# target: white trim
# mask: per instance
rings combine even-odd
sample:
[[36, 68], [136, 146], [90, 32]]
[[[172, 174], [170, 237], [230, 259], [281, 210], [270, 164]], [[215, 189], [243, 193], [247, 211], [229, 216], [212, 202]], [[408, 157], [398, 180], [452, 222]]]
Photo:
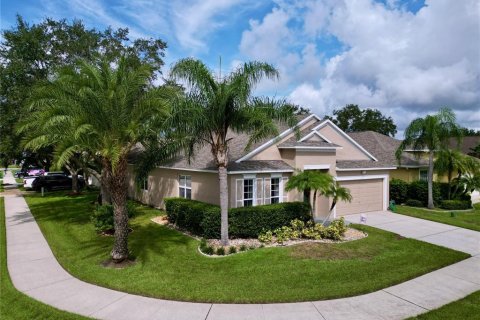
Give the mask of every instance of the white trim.
[[364, 153], [375, 161], [379, 161], [376, 158], [365, 149], [352, 138], [331, 121], [328, 118], [314, 128], [312, 129], [316, 131], [321, 128], [328, 124], [344, 137], [351, 142]]
[[[293, 169], [289, 169], [281, 170], [271, 169], [273, 170], [267, 170], [247, 171], [228, 171], [227, 174], [247, 174], [252, 173], [250, 174], [267, 173], [276, 173], [274, 172], [284, 173], [282, 172], [289, 173], [294, 172], [294, 170]], [[218, 173], [218, 170], [198, 169], [183, 168], [171, 167], [158, 166], [155, 168], [163, 169], [167, 169], [181, 171], [202, 172], [214, 173]]]
[[343, 147], [327, 147], [309, 146], [301, 146], [283, 147], [280, 146], [277, 148], [282, 149], [287, 149], [306, 150], [332, 150], [343, 149]]
[[283, 177], [282, 173], [273, 173], [269, 176], [272, 178], [281, 178]]
[[285, 170], [268, 170], [250, 171], [230, 171], [226, 174], [252, 174], [269, 173], [291, 173], [295, 171], [292, 169], [287, 169]]
[[338, 168], [337, 166], [336, 171], [368, 171], [385, 170], [392, 170], [397, 169], [397, 167], [393, 167], [373, 168]]
[[[411, 152], [428, 152], [431, 150], [427, 149], [406, 149], [402, 151]], [[438, 150], [433, 150], [436, 151]]]
[[304, 170], [310, 170], [321, 169], [325, 169], [329, 170], [330, 169], [330, 165], [328, 164], [321, 164], [317, 165], [304, 165]]
[[276, 137], [270, 140], [258, 147], [239, 159], [238, 158], [235, 162], [239, 163], [245, 160], [249, 159], [258, 153], [272, 145], [289, 134], [294, 131], [294, 129], [299, 127], [313, 118], [317, 118], [321, 122], [321, 118], [314, 114], [311, 114], [304, 119], [299, 122], [293, 127], [286, 130]]
[[244, 175], [243, 173], [243, 179], [256, 179], [256, 174], [249, 173], [245, 173]]
[[320, 137], [320, 138], [324, 140], [328, 143], [333, 143], [330, 140], [320, 133], [318, 131], [312, 130], [312, 132], [308, 134], [304, 137], [299, 140], [299, 142], [302, 142], [310, 138], [311, 136], [316, 135]]
[[[385, 175], [372, 175], [350, 176], [346, 176], [334, 177], [335, 180], [340, 181], [349, 181], [364, 180], [383, 179], [383, 210], [387, 210], [388, 206], [388, 187], [389, 175], [387, 174]], [[336, 206], [334, 209], [334, 218], [336, 218]]]
[[184, 168], [172, 167], [158, 166], [155, 168], [166, 169], [174, 170], [185, 171], [200, 172], [217, 173], [218, 173], [218, 170], [199, 169]]

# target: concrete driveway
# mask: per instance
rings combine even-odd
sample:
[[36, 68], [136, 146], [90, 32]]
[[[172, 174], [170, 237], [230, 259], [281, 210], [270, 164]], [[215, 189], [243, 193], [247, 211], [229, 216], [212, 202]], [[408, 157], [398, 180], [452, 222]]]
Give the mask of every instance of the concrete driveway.
[[[366, 225], [372, 226], [377, 228], [396, 233], [405, 237], [412, 238], [434, 244], [471, 254], [473, 256], [480, 256], [480, 232], [474, 231], [440, 223], [408, 216], [387, 211], [372, 212], [364, 213], [366, 217]], [[351, 215], [345, 216], [346, 221], [353, 223], [360, 223], [360, 214]]]

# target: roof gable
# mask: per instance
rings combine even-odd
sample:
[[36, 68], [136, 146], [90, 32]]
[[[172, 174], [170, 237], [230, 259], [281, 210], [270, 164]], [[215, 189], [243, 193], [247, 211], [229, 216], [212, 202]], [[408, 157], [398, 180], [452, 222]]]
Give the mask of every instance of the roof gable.
[[348, 135], [331, 121], [328, 119], [326, 119], [312, 129], [333, 142], [341, 146], [345, 149], [344, 154], [340, 153], [338, 154], [339, 158], [346, 157], [342, 160], [369, 160], [378, 161], [378, 159]]

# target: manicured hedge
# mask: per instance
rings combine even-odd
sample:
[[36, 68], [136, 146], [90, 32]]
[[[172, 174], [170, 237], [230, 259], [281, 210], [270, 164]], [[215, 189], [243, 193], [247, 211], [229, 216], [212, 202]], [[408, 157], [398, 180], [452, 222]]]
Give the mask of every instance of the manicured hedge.
[[[247, 238], [256, 238], [264, 230], [272, 230], [289, 224], [291, 220], [298, 219], [304, 221], [308, 221], [311, 217], [309, 204], [302, 202], [289, 202], [277, 204], [250, 207], [234, 208], [229, 210], [229, 233], [230, 237]], [[178, 198], [165, 199], [165, 204], [168, 218], [170, 222], [195, 234], [207, 238], [220, 238], [220, 208], [217, 206], [193, 200]]]
[[[428, 203], [428, 185], [427, 181], [422, 181], [418, 180], [410, 183], [408, 189], [408, 198], [418, 200], [422, 202], [425, 207]], [[442, 199], [439, 184], [435, 182], [433, 184], [433, 198], [434, 204], [438, 204]]]
[[406, 182], [402, 180], [398, 179], [392, 179], [390, 182], [390, 200], [394, 200], [396, 204], [401, 204], [405, 202], [407, 200], [408, 196], [408, 190], [409, 184]]
[[464, 210], [472, 208], [472, 204], [470, 200], [444, 200], [440, 202], [440, 208], [441, 208], [449, 210]]
[[413, 207], [423, 207], [424, 205], [421, 201], [414, 199], [408, 199], [405, 203], [405, 205]]

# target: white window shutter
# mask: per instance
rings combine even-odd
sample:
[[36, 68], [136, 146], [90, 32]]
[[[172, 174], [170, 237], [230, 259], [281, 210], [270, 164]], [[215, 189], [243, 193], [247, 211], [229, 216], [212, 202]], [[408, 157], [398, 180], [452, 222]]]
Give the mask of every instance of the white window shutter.
[[269, 178], [265, 178], [264, 181], [264, 204], [270, 204], [271, 202], [271, 179]]
[[236, 182], [236, 207], [243, 207], [243, 179], [237, 179]]
[[263, 178], [257, 178], [256, 181], [256, 205], [263, 205], [264, 203], [264, 198], [263, 193], [264, 195], [264, 189]]
[[287, 177], [283, 177], [282, 180], [282, 186], [280, 186], [281, 193], [281, 202], [288, 202], [288, 192], [285, 190], [288, 179]]

